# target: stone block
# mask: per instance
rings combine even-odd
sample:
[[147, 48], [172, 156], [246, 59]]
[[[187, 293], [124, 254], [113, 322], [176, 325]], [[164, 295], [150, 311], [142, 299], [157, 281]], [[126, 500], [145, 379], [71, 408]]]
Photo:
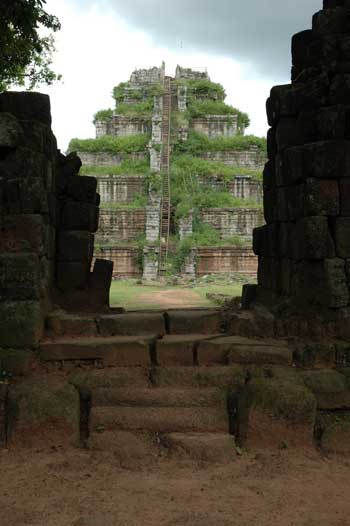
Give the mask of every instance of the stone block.
[[257, 285], [255, 284], [244, 284], [242, 288], [242, 310], [249, 310], [252, 306], [252, 304], [256, 301], [257, 289]]
[[44, 319], [40, 303], [38, 302], [7, 302], [0, 303], [0, 346], [19, 348], [31, 347], [37, 345], [42, 336], [44, 327]]
[[30, 350], [26, 349], [10, 349], [0, 348], [0, 370], [4, 371], [12, 376], [22, 376], [26, 375], [30, 373], [35, 362], [35, 357], [34, 353]]
[[22, 300], [26, 301], [33, 300], [38, 300], [40, 297], [40, 262], [37, 254], [0, 254], [0, 298], [7, 301]]
[[268, 161], [265, 165], [264, 167], [263, 176], [263, 186], [265, 190], [275, 186], [276, 183], [275, 178], [275, 165], [272, 161]]
[[330, 101], [331, 105], [338, 105], [336, 104], [344, 105], [349, 104], [350, 90], [350, 74], [340, 74], [335, 76], [332, 82], [330, 90]]
[[303, 216], [302, 202], [303, 190], [303, 186], [299, 184], [300, 185], [295, 185], [288, 187], [278, 189], [280, 190], [284, 190], [285, 194], [285, 199], [287, 206], [287, 217], [284, 221], [288, 220], [290, 221], [294, 221]]
[[63, 379], [53, 378], [46, 378], [41, 375], [23, 380], [9, 388], [9, 416], [10, 442], [17, 446], [28, 447], [45, 447], [69, 445], [79, 446], [80, 406], [78, 390]]
[[101, 315], [98, 320], [99, 329], [102, 336], [127, 335], [144, 335], [149, 334], [161, 336], [165, 335], [165, 323], [163, 313], [159, 312], [138, 313], [133, 313], [113, 314]]
[[314, 14], [312, 22], [312, 28], [314, 35], [319, 36], [327, 36], [331, 34], [348, 33], [348, 22], [347, 17], [342, 9], [325, 9], [327, 10], [322, 10]]
[[303, 192], [302, 215], [307, 216], [337, 216], [340, 212], [340, 198], [338, 181], [334, 180], [323, 180], [312, 178], [308, 178], [303, 188]]
[[169, 330], [169, 334], [217, 334], [221, 332], [222, 319], [220, 311], [212, 309], [214, 310], [200, 310], [170, 311], [166, 313]]
[[14, 92], [8, 91], [0, 94], [0, 112], [7, 112], [13, 114], [18, 120], [31, 120], [38, 121], [48, 126], [51, 126], [51, 118], [50, 99], [48, 95], [34, 92]]
[[37, 121], [27, 120], [21, 120], [21, 126], [23, 130], [23, 133], [21, 145], [37, 152], [43, 153], [50, 159], [53, 157], [54, 153], [52, 146], [52, 140], [50, 140], [50, 136], [52, 133], [49, 127]]
[[267, 136], [267, 150], [268, 158], [273, 161], [277, 153], [276, 133], [276, 129], [271, 127], [268, 131]]
[[316, 122], [317, 134], [320, 140], [344, 140], [348, 133], [348, 122], [349, 108], [345, 106], [335, 105], [321, 108], [317, 114]]
[[266, 238], [266, 226], [261, 226], [263, 227], [258, 227], [253, 230], [253, 250], [256, 255], [262, 256], [264, 255]]
[[335, 345], [328, 343], [308, 343], [298, 347], [294, 353], [295, 361], [303, 367], [309, 368], [322, 365], [325, 366], [333, 366], [335, 362], [336, 354], [336, 350]]
[[277, 220], [281, 222], [285, 222], [289, 220], [288, 206], [288, 202], [290, 194], [290, 187], [283, 187], [276, 189], [276, 197], [277, 195], [276, 204], [276, 212]]
[[278, 205], [276, 189], [272, 187], [272, 188], [264, 190], [263, 200], [264, 206], [264, 218], [267, 223], [273, 223], [277, 217], [277, 203]]
[[296, 236], [295, 245], [296, 251], [295, 255], [296, 259], [320, 259], [331, 258], [335, 256], [334, 244], [329, 230], [327, 218], [320, 216], [313, 216], [315, 217], [304, 218], [298, 221], [295, 232]]
[[0, 151], [5, 151], [2, 149], [13, 149], [17, 147], [20, 143], [23, 131], [20, 125], [17, 120], [12, 114], [8, 113], [0, 113]]
[[94, 237], [90, 232], [84, 231], [75, 231], [62, 231], [58, 233], [57, 240], [57, 257], [58, 261], [73, 262], [83, 262], [90, 265], [93, 254], [93, 247]]
[[270, 96], [267, 101], [266, 106], [268, 121], [269, 125], [273, 127], [273, 126], [277, 125], [281, 117], [287, 117], [296, 114], [296, 108], [294, 104], [292, 87], [290, 84], [273, 87], [271, 91]]
[[302, 144], [302, 138], [300, 135], [298, 128], [298, 122], [297, 117], [282, 117], [279, 121], [276, 130], [276, 140], [278, 151], [281, 152], [286, 148], [297, 145]]
[[113, 274], [113, 262], [108, 260], [96, 259], [94, 265], [93, 272], [89, 276], [88, 286], [89, 290], [89, 295], [95, 305], [100, 307], [105, 306], [109, 306], [109, 296], [110, 290]]
[[14, 252], [19, 253], [30, 252], [42, 255], [47, 253], [48, 247], [47, 234], [48, 230], [41, 215], [37, 214], [28, 214], [24, 215], [3, 216], [0, 232], [0, 253], [7, 253]]
[[57, 264], [56, 275], [56, 279], [57, 287], [63, 292], [70, 292], [76, 290], [83, 290], [87, 287], [89, 272], [89, 264], [86, 262], [60, 262]]
[[97, 336], [97, 323], [94, 316], [68, 314], [63, 311], [55, 311], [46, 318], [46, 326], [48, 330], [52, 335], [57, 336], [75, 337], [82, 336]]
[[98, 227], [98, 215], [99, 209], [94, 204], [69, 200], [63, 206], [61, 218], [61, 228], [68, 230], [85, 230], [91, 232], [96, 232]]
[[336, 251], [337, 256], [341, 258], [350, 258], [350, 217], [336, 217], [334, 224], [334, 235]]
[[302, 304], [309, 305], [309, 309], [313, 306], [317, 308], [322, 307], [334, 309], [347, 306], [349, 302], [349, 294], [346, 279], [344, 259], [333, 258], [320, 261], [304, 261], [300, 263], [298, 270], [294, 277], [293, 289], [299, 302]]
[[157, 361], [158, 365], [166, 367], [173, 366], [193, 366], [195, 363], [194, 354], [199, 341], [203, 340], [206, 336], [192, 334], [194, 335], [170, 335], [166, 336], [162, 339], [157, 341], [156, 345]]
[[67, 178], [66, 192], [70, 199], [71, 198], [75, 200], [89, 203], [96, 204], [96, 198], [97, 180], [95, 177], [81, 176], [71, 176]]
[[44, 181], [46, 185], [47, 179], [47, 175], [48, 161], [46, 156], [27, 147], [18, 147], [7, 155], [5, 161], [1, 161], [0, 165], [2, 176], [8, 179], [21, 179], [38, 178]]
[[348, 176], [347, 178], [343, 178], [339, 180], [339, 184], [340, 204], [340, 215], [343, 216], [350, 217], [350, 179]]
[[78, 175], [80, 169], [82, 165], [82, 161], [76, 152], [71, 152], [66, 156], [60, 153], [58, 158], [57, 165], [58, 174], [62, 176], [67, 183], [69, 177]]

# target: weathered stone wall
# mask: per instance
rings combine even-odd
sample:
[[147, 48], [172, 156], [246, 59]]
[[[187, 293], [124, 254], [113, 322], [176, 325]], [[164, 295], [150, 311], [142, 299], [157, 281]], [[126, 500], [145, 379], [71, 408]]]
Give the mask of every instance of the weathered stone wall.
[[253, 199], [259, 204], [263, 202], [263, 184], [249, 176], [236, 176], [234, 180], [229, 182], [225, 182], [220, 177], [214, 176], [201, 178], [200, 179], [201, 184], [208, 186], [217, 191], [228, 191], [235, 197], [242, 199]]
[[135, 161], [143, 161], [148, 160], [149, 156], [147, 151], [143, 152], [136, 152], [128, 154], [126, 153], [117, 153], [115, 154], [107, 152], [78, 152], [78, 155], [84, 165], [93, 166], [118, 166], [124, 161], [130, 160]]
[[143, 258], [143, 274], [142, 276], [145, 281], [154, 281], [158, 279], [159, 271], [159, 247], [149, 246], [144, 247]]
[[122, 241], [131, 241], [136, 239], [145, 232], [146, 220], [146, 213], [145, 209], [135, 209], [116, 208], [112, 209], [102, 209], [100, 213], [100, 225], [98, 233], [98, 238], [99, 242], [118, 243]]
[[221, 238], [223, 238], [237, 235], [247, 240], [252, 238], [253, 229], [263, 224], [264, 224], [263, 211], [259, 209], [220, 208], [201, 209], [201, 220], [205, 223], [212, 225], [220, 234]]
[[209, 81], [209, 76], [206, 70], [205, 69], [201, 70], [196, 70], [189, 68], [184, 68], [178, 65], [176, 69], [175, 78], [178, 79], [195, 80], [204, 79], [208, 79]]
[[198, 276], [209, 274], [232, 272], [237, 272], [245, 274], [256, 275], [258, 263], [258, 259], [254, 254], [250, 248], [237, 248], [227, 246], [229, 247], [203, 247], [197, 249], [197, 265], [196, 272]]
[[97, 189], [103, 203], [113, 202], [126, 203], [132, 202], [134, 198], [139, 195], [145, 195], [146, 191], [145, 183], [145, 179], [143, 176], [135, 175], [108, 175], [104, 176], [98, 176], [97, 181]]
[[268, 134], [268, 152], [269, 160], [264, 171], [264, 199], [266, 226], [256, 230], [254, 234], [254, 250], [259, 256], [259, 275], [258, 300], [266, 303], [270, 303], [292, 309], [306, 316], [316, 313], [330, 317], [346, 315], [349, 311], [350, 211], [349, 105], [350, 95], [350, 27], [349, 22], [350, 8], [348, 2], [324, 0], [324, 9], [313, 16], [312, 29], [296, 34], [292, 41], [292, 84], [272, 88], [267, 104], [268, 120], [271, 128]]
[[231, 137], [237, 135], [237, 115], [231, 115], [230, 116], [224, 115], [206, 115], [208, 116], [193, 118], [192, 120], [192, 124], [194, 131], [201, 133], [211, 138], [222, 137], [222, 136]]
[[252, 148], [249, 150], [242, 151], [240, 150], [233, 151], [211, 152], [206, 152], [200, 155], [203, 158], [209, 160], [218, 161], [230, 166], [238, 166], [244, 168], [249, 168], [259, 170], [263, 169], [266, 158], [265, 154], [261, 152], [258, 148]]
[[180, 218], [178, 223], [178, 227], [180, 240], [182, 240], [192, 235], [193, 231], [193, 210], [190, 210], [188, 214], [185, 216]]
[[129, 247], [117, 246], [119, 247], [107, 248], [102, 248], [98, 250], [97, 255], [104, 258], [112, 261], [114, 265], [113, 268], [113, 279], [129, 279], [141, 277], [142, 273], [139, 264], [139, 247]]
[[112, 118], [109, 128], [111, 135], [119, 137], [123, 137], [146, 134], [151, 133], [151, 121], [149, 118], [129, 116], [125, 115], [121, 115], [115, 114]]
[[95, 123], [95, 128], [96, 138], [98, 138], [107, 135], [112, 135], [113, 127], [111, 118], [110, 120], [97, 120]]
[[162, 83], [164, 79], [165, 73], [165, 63], [163, 62], [161, 68], [154, 67], [150, 69], [143, 69], [135, 70], [132, 74], [130, 78], [130, 82], [132, 89], [135, 89], [135, 86], [147, 84], [153, 84]]

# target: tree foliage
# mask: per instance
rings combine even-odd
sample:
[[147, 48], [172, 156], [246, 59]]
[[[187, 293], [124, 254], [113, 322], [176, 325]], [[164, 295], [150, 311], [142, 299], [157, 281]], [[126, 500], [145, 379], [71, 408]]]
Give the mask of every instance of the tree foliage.
[[52, 54], [54, 50], [54, 41], [52, 32], [58, 31], [61, 27], [58, 18], [49, 14], [44, 10], [45, 0], [1, 0], [0, 5], [0, 91], [8, 88], [13, 84], [32, 88], [41, 83], [50, 84], [61, 77], [51, 70]]

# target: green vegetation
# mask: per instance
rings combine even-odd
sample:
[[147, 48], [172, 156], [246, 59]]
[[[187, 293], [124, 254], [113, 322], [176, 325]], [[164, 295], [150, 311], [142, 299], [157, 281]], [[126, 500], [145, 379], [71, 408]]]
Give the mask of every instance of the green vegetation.
[[108, 136], [104, 136], [94, 139], [79, 139], [75, 138], [70, 141], [69, 147], [69, 151], [94, 152], [125, 153], [129, 153], [146, 151], [151, 135], [145, 134], [143, 135], [139, 135], [123, 137]]
[[252, 146], [256, 146], [261, 152], [265, 153], [267, 148], [266, 143], [266, 139], [250, 135], [246, 136], [241, 135], [230, 137], [219, 137], [212, 139], [209, 138], [205, 135], [194, 131], [190, 132], [188, 140], [186, 142], [178, 143], [175, 147], [175, 153], [186, 153], [192, 155], [198, 155], [202, 153], [209, 152], [232, 151], [242, 151], [247, 150]]
[[184, 306], [187, 307], [185, 294], [190, 290], [192, 298], [190, 306], [207, 307], [213, 307], [217, 305], [206, 298], [206, 293], [222, 293], [233, 297], [241, 295], [242, 284], [237, 282], [230, 283], [224, 282], [210, 283], [200, 282], [194, 287], [162, 285], [143, 285], [137, 284], [136, 280], [120, 280], [112, 282], [110, 294], [111, 306], [122, 306], [128, 310], [157, 309], [164, 308], [164, 304], [157, 298], [156, 293], [166, 291], [177, 291], [180, 297], [184, 292]]
[[30, 89], [42, 83], [51, 84], [61, 77], [51, 70], [52, 54], [55, 51], [53, 33], [59, 31], [61, 26], [57, 17], [46, 12], [43, 7], [47, 0], [13, 0], [0, 2], [0, 91], [6, 90], [12, 85], [26, 86]]
[[163, 86], [159, 83], [144, 87], [140, 90], [130, 89], [130, 82], [123, 82], [113, 88], [112, 95], [118, 105], [121, 103], [124, 103], [126, 92], [129, 98], [140, 101], [152, 100], [154, 96], [161, 96], [164, 92]]
[[207, 79], [199, 79], [197, 80], [189, 80], [177, 81], [181, 84], [187, 85], [190, 94], [192, 94], [196, 97], [207, 98], [213, 100], [224, 101], [226, 94], [224, 89], [222, 85], [218, 83], [215, 83]]
[[212, 161], [193, 156], [189, 154], [183, 155], [174, 155], [172, 159], [172, 169], [177, 176], [180, 177], [192, 178], [198, 176], [203, 179], [210, 178], [214, 176], [226, 183], [234, 180], [235, 177], [244, 175], [259, 180], [261, 177], [261, 171], [237, 166], [228, 166], [222, 162]]
[[107, 122], [111, 120], [113, 115], [113, 110], [111, 109], [103, 109], [105, 110], [100, 110], [94, 114], [93, 120], [93, 124], [96, 124], [97, 121]]
[[110, 166], [95, 166], [83, 165], [80, 171], [80, 175], [91, 175], [97, 177], [101, 176], [116, 175], [146, 175], [150, 174], [150, 170], [149, 161], [147, 160], [142, 161], [124, 160], [120, 165]]
[[150, 100], [142, 101], [135, 103], [131, 104], [127, 103], [119, 103], [116, 108], [116, 115], [125, 115], [131, 117], [140, 117], [145, 116], [143, 117], [151, 118], [153, 109], [153, 99], [148, 99]]

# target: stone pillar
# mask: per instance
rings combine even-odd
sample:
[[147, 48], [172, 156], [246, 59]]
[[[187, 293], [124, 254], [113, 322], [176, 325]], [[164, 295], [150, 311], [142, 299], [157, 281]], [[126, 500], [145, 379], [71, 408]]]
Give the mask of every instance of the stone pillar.
[[160, 210], [161, 198], [158, 196], [150, 199], [149, 204], [146, 208], [146, 240], [151, 243], [159, 241], [160, 227]]
[[183, 277], [190, 279], [195, 279], [196, 277], [197, 255], [197, 251], [196, 249], [192, 249], [190, 253], [186, 257], [182, 268], [182, 272]]
[[349, 138], [350, 62], [349, 46], [350, 32], [349, 18], [350, 12], [349, 2], [324, 0], [324, 9], [314, 15], [312, 29], [296, 34], [292, 40], [292, 84], [273, 87], [267, 103], [267, 115], [271, 128], [268, 133], [268, 160], [264, 172], [264, 206], [266, 225], [254, 230], [254, 251], [259, 257], [258, 285], [257, 298], [259, 302], [278, 308], [278, 312], [295, 312], [302, 317], [321, 315], [328, 319], [349, 316], [350, 250], [350, 146]]
[[96, 138], [102, 137], [103, 136], [108, 135], [109, 127], [107, 122], [105, 121], [99, 120], [95, 122]]
[[178, 107], [178, 111], [181, 112], [185, 112], [187, 109], [187, 86], [178, 86], [177, 93]]
[[159, 272], [159, 247], [149, 246], [145, 246], [143, 253], [143, 280], [148, 281], [153, 281], [157, 280]]
[[160, 173], [161, 168], [161, 148], [154, 148], [153, 145], [149, 145], [150, 159], [150, 165], [151, 171]]
[[54, 268], [55, 248], [55, 228], [56, 216], [54, 191], [55, 181], [56, 140], [51, 131], [50, 102], [48, 96], [35, 93], [6, 92], [0, 95], [0, 162], [1, 166], [0, 187], [0, 212], [1, 216], [0, 241], [0, 347], [27, 348], [37, 345], [43, 334], [44, 318], [50, 307]]
[[182, 240], [192, 235], [193, 231], [193, 210], [190, 210], [188, 214], [185, 216], [180, 218], [179, 223], [179, 234], [180, 240]]

